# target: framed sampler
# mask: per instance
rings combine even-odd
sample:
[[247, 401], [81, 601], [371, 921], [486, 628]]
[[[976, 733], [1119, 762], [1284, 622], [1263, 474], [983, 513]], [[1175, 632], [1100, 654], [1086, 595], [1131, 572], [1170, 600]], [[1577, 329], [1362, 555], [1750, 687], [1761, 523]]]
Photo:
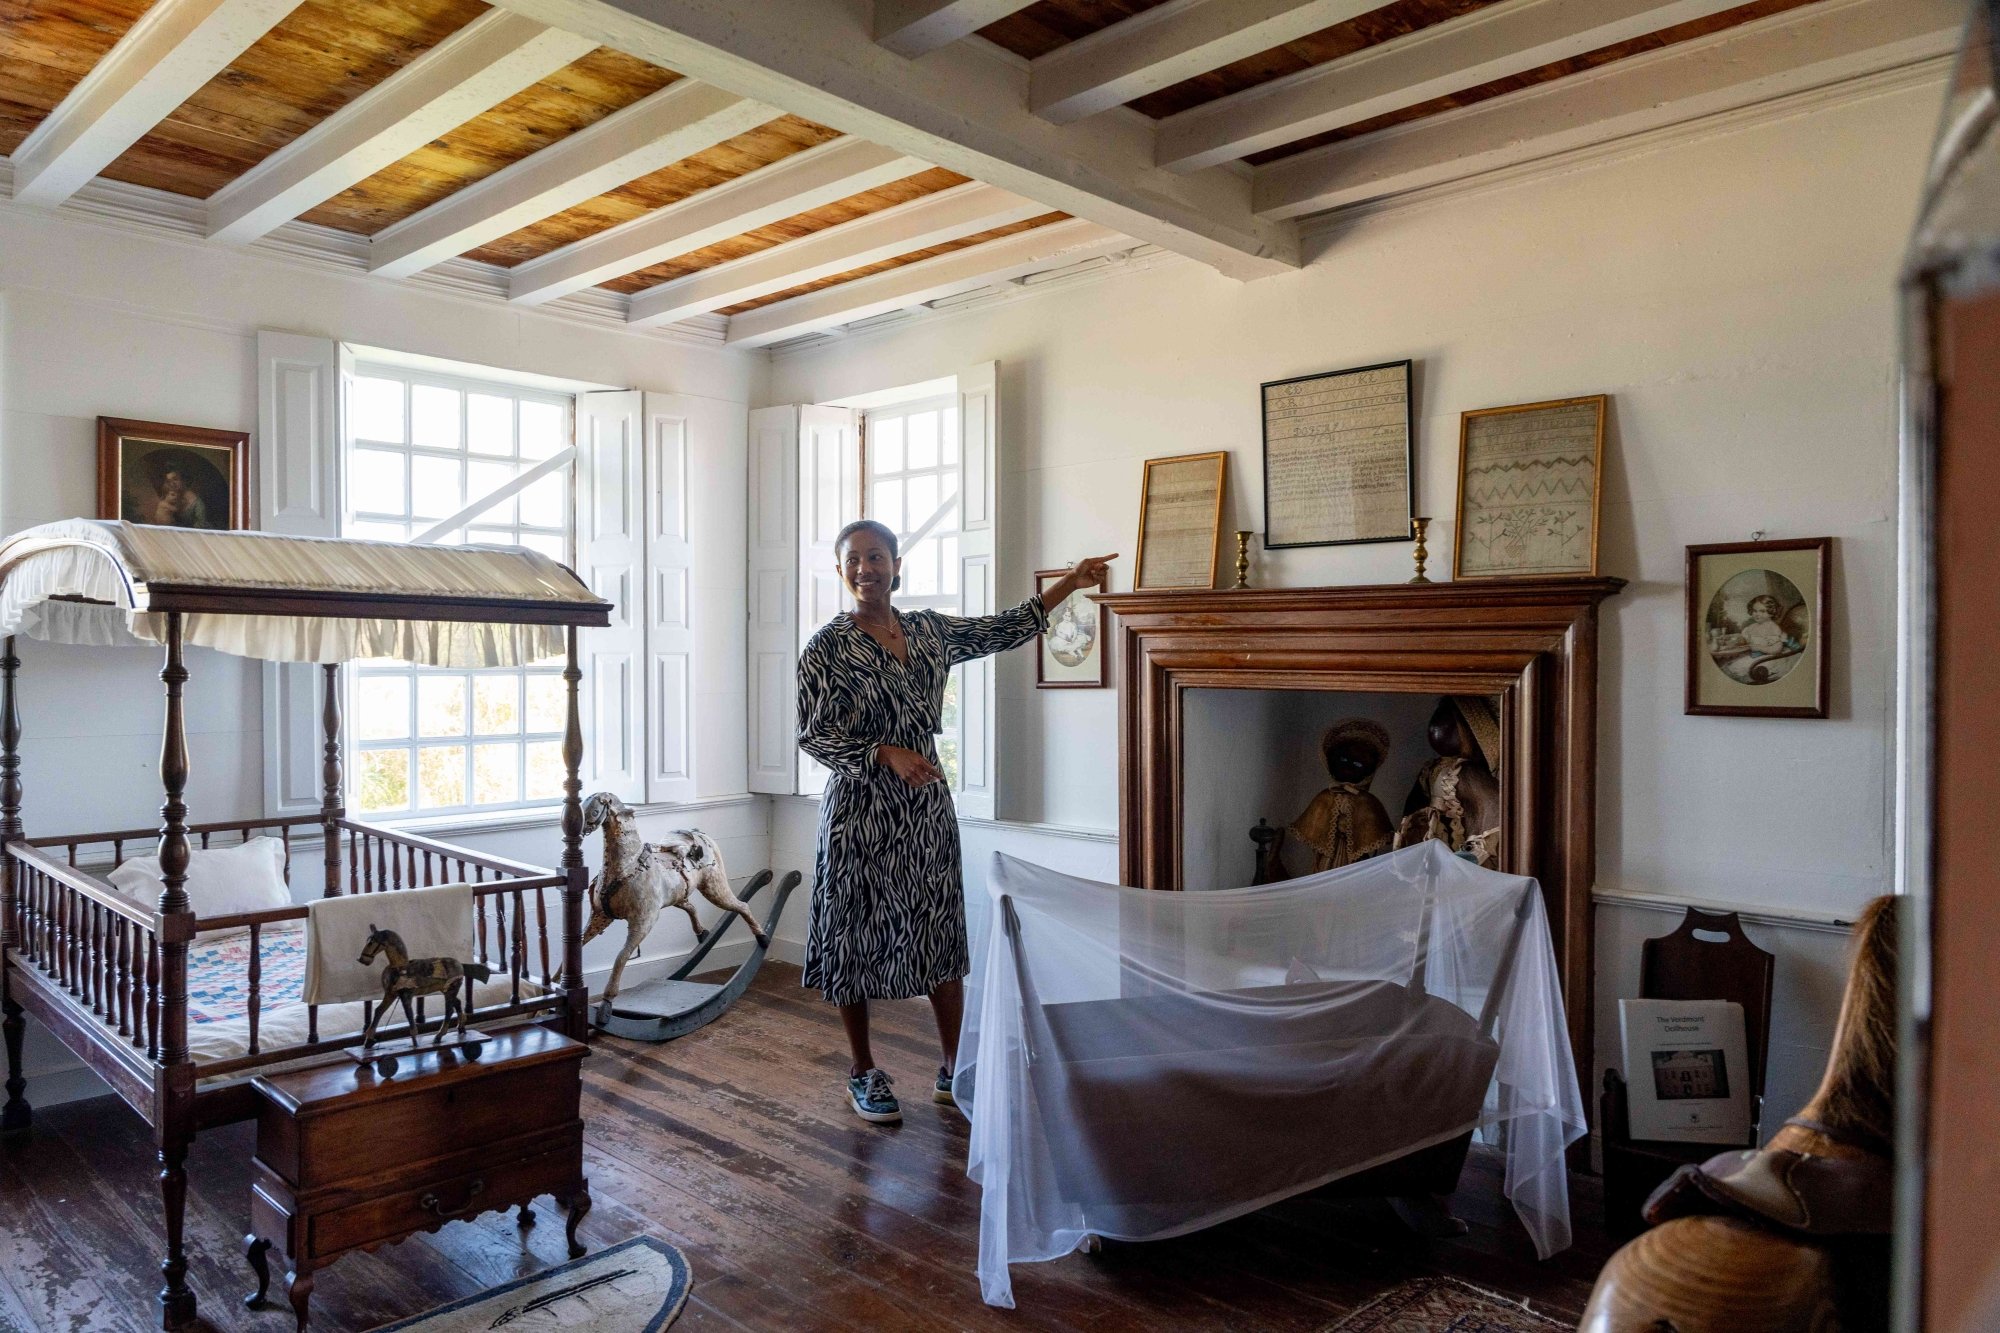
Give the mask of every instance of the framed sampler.
[[224, 531], [250, 528], [248, 472], [249, 437], [246, 433], [106, 417], [98, 417], [99, 517], [144, 524]]
[[1142, 488], [1137, 568], [1134, 581], [1135, 590], [1214, 588], [1227, 453], [1213, 452], [1146, 460]]
[[1461, 414], [1458, 497], [1453, 559], [1454, 579], [1597, 574], [1602, 452], [1607, 396], [1596, 395], [1472, 411]]
[[1266, 549], [1411, 540], [1414, 509], [1414, 434], [1412, 360], [1321, 373], [1261, 384], [1261, 397]]
[[[1081, 591], [1067, 598], [1059, 607], [1049, 608], [1049, 623], [1038, 644], [1036, 683], [1038, 689], [1079, 688], [1103, 688], [1106, 684], [1106, 612], [1092, 595]], [[1069, 569], [1035, 571], [1035, 591], [1041, 592], [1068, 575]], [[1096, 591], [1110, 592], [1108, 585]]]
[[1685, 552], [1686, 640], [1685, 709], [1686, 714], [1757, 717], [1825, 718], [1829, 716], [1829, 664], [1828, 585], [1831, 537], [1689, 546]]

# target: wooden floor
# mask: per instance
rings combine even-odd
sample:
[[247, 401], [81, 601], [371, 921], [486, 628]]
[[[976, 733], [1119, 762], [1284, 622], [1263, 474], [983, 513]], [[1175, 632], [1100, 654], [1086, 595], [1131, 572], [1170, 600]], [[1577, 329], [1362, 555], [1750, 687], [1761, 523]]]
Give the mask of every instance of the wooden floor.
[[[1015, 1268], [1016, 1311], [983, 1307], [974, 1275], [979, 1191], [963, 1174], [968, 1125], [926, 1094], [937, 1056], [927, 1007], [918, 1002], [879, 1005], [877, 1057], [896, 1078], [906, 1104], [901, 1127], [869, 1127], [847, 1110], [840, 1085], [846, 1062], [834, 1011], [798, 988], [798, 970], [773, 962], [726, 1018], [688, 1038], [654, 1047], [603, 1038], [584, 1066], [588, 1165], [597, 1202], [582, 1231], [593, 1248], [648, 1231], [681, 1247], [692, 1263], [695, 1287], [675, 1333], [709, 1330], [1320, 1330], [1381, 1291], [1415, 1275], [1447, 1274], [1530, 1302], [1535, 1310], [1575, 1320], [1609, 1248], [1600, 1233], [1594, 1181], [1575, 1179], [1576, 1247], [1542, 1265], [1500, 1197], [1498, 1162], [1475, 1153], [1453, 1207], [1472, 1224], [1464, 1239], [1428, 1245], [1408, 1238], [1382, 1204], [1299, 1198], [1192, 1236]], [[0, 1151], [0, 1332], [89, 1333], [156, 1328], [161, 1223], [149, 1131], [110, 1097], [37, 1111], [33, 1137]], [[497, 1214], [338, 1263], [321, 1277], [312, 1302], [314, 1330], [364, 1330], [561, 1261], [565, 1256], [559, 1219], [549, 1210], [525, 1236]], [[246, 1222], [251, 1126], [239, 1124], [200, 1138], [190, 1159], [190, 1271], [206, 1329], [290, 1330], [290, 1310], [245, 1311], [241, 1238]]]

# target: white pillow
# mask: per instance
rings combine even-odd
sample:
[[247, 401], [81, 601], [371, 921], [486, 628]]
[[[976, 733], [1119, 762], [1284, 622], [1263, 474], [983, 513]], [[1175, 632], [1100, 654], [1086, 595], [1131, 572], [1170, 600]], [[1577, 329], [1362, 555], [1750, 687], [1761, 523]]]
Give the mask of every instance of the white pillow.
[[[192, 850], [184, 889], [198, 918], [221, 917], [293, 906], [284, 871], [284, 844], [271, 837], [255, 837], [238, 846]], [[157, 854], [129, 859], [110, 872], [106, 879], [124, 896], [148, 910], [156, 910], [163, 883]]]

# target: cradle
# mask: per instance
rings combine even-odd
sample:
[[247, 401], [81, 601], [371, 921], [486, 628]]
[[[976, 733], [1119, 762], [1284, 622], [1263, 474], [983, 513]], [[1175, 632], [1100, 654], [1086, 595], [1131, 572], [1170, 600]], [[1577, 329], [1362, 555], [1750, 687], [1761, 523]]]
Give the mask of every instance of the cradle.
[[[188, 1147], [197, 1131], [255, 1115], [251, 1075], [324, 1059], [358, 1041], [364, 1005], [307, 1006], [294, 999], [304, 905], [200, 919], [184, 891], [190, 851], [266, 835], [283, 841], [286, 880], [298, 889], [294, 839], [315, 841], [310, 874], [321, 894], [392, 892], [431, 884], [472, 882], [477, 912], [475, 956], [494, 976], [474, 993], [472, 1019], [483, 1027], [542, 1019], [576, 1040], [586, 1037], [587, 1005], [581, 950], [584, 869], [577, 629], [608, 624], [611, 607], [547, 557], [508, 547], [435, 547], [182, 530], [79, 520], [25, 530], [0, 546], [0, 868], [0, 1007], [9, 1068], [0, 1131], [20, 1134], [31, 1127], [21, 1063], [24, 1014], [30, 1012], [152, 1126], [159, 1149], [167, 1244], [161, 1300], [167, 1329], [195, 1322], [183, 1237]], [[462, 667], [520, 665], [564, 652], [567, 709], [561, 869], [551, 871], [348, 819], [342, 800], [338, 663], [358, 656]], [[24, 838], [16, 630], [75, 644], [151, 639], [163, 647], [162, 827]], [[188, 824], [184, 646], [190, 643], [275, 662], [317, 662], [324, 668], [322, 806], [309, 815]], [[127, 849], [158, 850], [164, 889], [155, 910], [140, 909], [96, 874], [124, 861]], [[560, 893], [553, 933], [548, 891]]]
[[1530, 879], [1481, 870], [1429, 843], [1344, 870], [1254, 889], [1178, 894], [1111, 888], [997, 857], [989, 879], [996, 919], [976, 968], [957, 1091], [973, 1122], [969, 1171], [983, 1187], [980, 1274], [988, 1303], [1012, 1305], [1008, 1263], [1059, 1257], [1092, 1235], [1140, 1241], [1185, 1233], [1315, 1187], [1388, 1195], [1450, 1193], [1475, 1130], [1492, 1129], [1507, 1145], [1507, 1191], [1544, 1257], [1569, 1243], [1562, 1147], [1582, 1133], [1583, 1118], [1538, 886]]

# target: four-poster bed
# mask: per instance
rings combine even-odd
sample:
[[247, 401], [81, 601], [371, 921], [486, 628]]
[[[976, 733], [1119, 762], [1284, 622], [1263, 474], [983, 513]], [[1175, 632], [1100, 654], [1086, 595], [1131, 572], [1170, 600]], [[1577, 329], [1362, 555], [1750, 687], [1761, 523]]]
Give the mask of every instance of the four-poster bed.
[[[485, 547], [427, 547], [72, 520], [27, 530], [0, 544], [0, 1002], [8, 1068], [0, 1132], [26, 1132], [31, 1122], [20, 1061], [26, 1012], [40, 1021], [155, 1129], [167, 1238], [161, 1298], [165, 1328], [186, 1328], [195, 1318], [183, 1237], [186, 1155], [196, 1131], [256, 1115], [252, 1076], [323, 1059], [359, 1041], [359, 1007], [282, 1004], [290, 978], [266, 976], [265, 962], [285, 958], [309, 911], [301, 905], [200, 918], [186, 890], [192, 853], [268, 836], [280, 841], [291, 893], [294, 839], [319, 839], [319, 893], [381, 893], [460, 881], [475, 885], [478, 961], [494, 975], [473, 997], [473, 1021], [490, 1028], [542, 1016], [549, 1027], [580, 1041], [588, 1028], [581, 944], [585, 890], [577, 630], [608, 625], [611, 609], [563, 566], [525, 549]], [[560, 869], [549, 871], [346, 818], [341, 779], [339, 663], [374, 656], [458, 668], [526, 665], [561, 653], [567, 695]], [[72, 644], [151, 642], [162, 647], [165, 694], [157, 905], [144, 910], [102, 878], [153, 830], [24, 836], [16, 633]], [[322, 803], [314, 814], [189, 824], [185, 647], [202, 646], [269, 661], [321, 663], [324, 677]], [[546, 891], [560, 891], [559, 974], [551, 971]], [[191, 966], [205, 997], [190, 1015]]]

